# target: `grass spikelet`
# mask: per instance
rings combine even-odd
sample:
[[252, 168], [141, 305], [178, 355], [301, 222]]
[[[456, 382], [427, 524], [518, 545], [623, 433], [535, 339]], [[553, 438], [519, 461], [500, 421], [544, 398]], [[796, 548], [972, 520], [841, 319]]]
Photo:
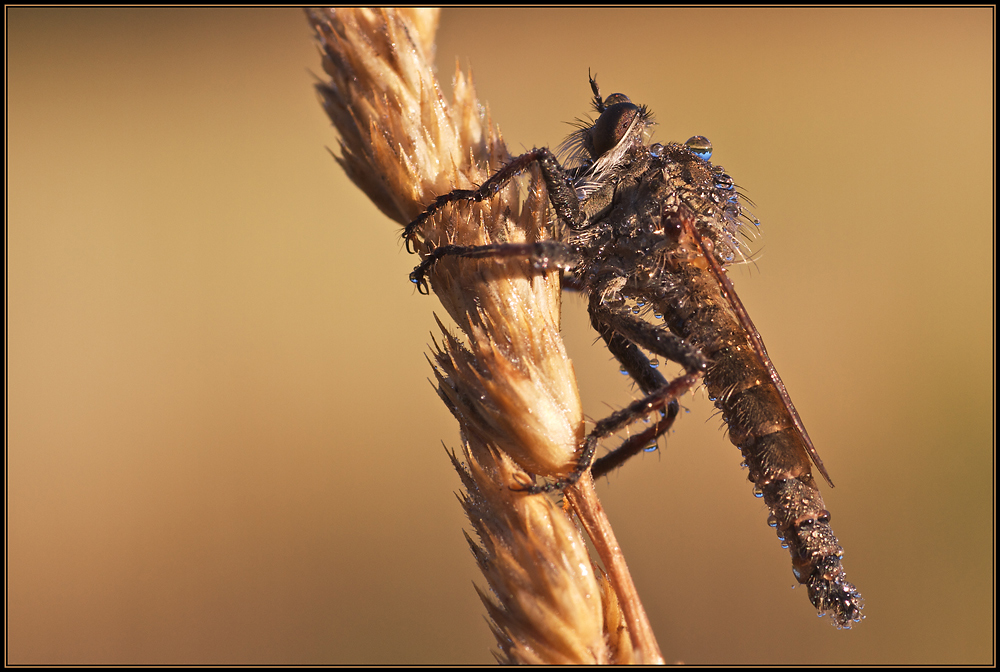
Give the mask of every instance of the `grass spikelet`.
[[465, 446], [465, 467], [453, 456], [455, 466], [462, 478], [464, 491], [459, 498], [479, 538], [478, 544], [469, 537], [469, 542], [478, 563], [492, 591], [492, 595], [479, 591], [493, 624], [503, 662], [529, 664], [598, 664], [612, 662], [604, 633], [602, 595], [591, 560], [579, 531], [565, 512], [546, 497], [526, 497], [504, 485], [526, 475], [509, 457], [486, 446], [474, 447], [470, 443]]
[[[433, 359], [439, 394], [461, 424], [464, 465], [452, 455], [466, 491], [459, 498], [480, 540], [470, 544], [493, 594], [480, 593], [490, 616], [503, 661], [540, 664], [581, 664], [662, 661], [643, 612], [631, 584], [588, 475], [566, 495], [609, 569], [610, 583], [591, 563], [582, 533], [571, 517], [548, 497], [521, 493], [516, 488], [538, 476], [560, 476], [571, 470], [585, 430], [574, 372], [560, 336], [561, 287], [558, 272], [540, 273], [523, 259], [464, 259], [445, 256], [428, 273], [431, 287], [462, 333], [463, 339], [442, 328], [441, 344], [434, 346]], [[453, 103], [446, 102], [431, 68], [437, 14], [415, 10], [324, 9], [309, 12], [329, 80], [317, 86], [323, 106], [341, 135], [339, 164], [384, 213], [402, 225], [414, 220], [437, 195], [480, 184], [511, 158], [500, 135], [479, 103], [469, 77], [456, 72]], [[489, 201], [454, 204], [426, 222], [413, 247], [422, 255], [442, 244], [478, 245], [539, 240], [548, 236], [547, 202], [542, 181], [530, 175], [527, 196], [522, 203], [517, 184], [508, 185]]]

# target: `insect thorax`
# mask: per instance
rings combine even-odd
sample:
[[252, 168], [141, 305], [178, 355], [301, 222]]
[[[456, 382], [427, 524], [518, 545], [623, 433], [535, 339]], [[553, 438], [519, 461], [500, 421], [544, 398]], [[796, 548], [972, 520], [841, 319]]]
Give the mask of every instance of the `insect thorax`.
[[719, 263], [724, 265], [746, 256], [737, 234], [746, 222], [757, 222], [744, 212], [732, 180], [721, 166], [715, 166], [686, 145], [677, 143], [647, 145], [637, 144], [622, 156], [618, 164], [596, 176], [585, 167], [579, 170], [575, 181], [586, 195], [580, 206], [588, 222], [583, 228], [568, 233], [567, 242], [580, 250], [585, 262], [578, 272], [585, 287], [607, 293], [609, 282], [618, 288], [640, 293], [655, 289], [659, 285], [671, 285], [670, 269], [684, 257], [698, 257], [702, 251], [688, 248], [666, 214], [683, 207], [693, 215], [701, 238], [709, 242]]

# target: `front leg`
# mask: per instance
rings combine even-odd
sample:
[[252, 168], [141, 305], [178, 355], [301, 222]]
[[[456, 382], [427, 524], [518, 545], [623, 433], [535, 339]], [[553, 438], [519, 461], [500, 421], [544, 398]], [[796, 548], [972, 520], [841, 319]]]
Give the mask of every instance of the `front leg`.
[[585, 219], [580, 211], [578, 198], [569, 173], [561, 167], [553, 153], [546, 147], [535, 149], [514, 159], [492, 176], [477, 189], [469, 190], [455, 190], [437, 197], [419, 216], [405, 227], [403, 234], [408, 252], [413, 252], [411, 245], [413, 237], [424, 222], [448, 204], [463, 201], [481, 202], [493, 196], [497, 193], [520, 173], [537, 163], [546, 184], [549, 199], [559, 219], [571, 228], [578, 229], [584, 225]]

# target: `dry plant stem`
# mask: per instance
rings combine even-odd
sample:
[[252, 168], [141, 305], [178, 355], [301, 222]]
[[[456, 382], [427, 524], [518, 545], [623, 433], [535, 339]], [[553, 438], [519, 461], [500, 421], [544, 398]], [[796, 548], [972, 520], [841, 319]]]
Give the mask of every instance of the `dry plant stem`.
[[[493, 595], [481, 591], [504, 662], [547, 664], [652, 663], [663, 662], [620, 553], [601, 510], [590, 478], [583, 479], [569, 496], [608, 567], [608, 583], [586, 554], [586, 546], [571, 518], [548, 497], [519, 492], [516, 486], [536, 476], [559, 478], [572, 469], [585, 431], [575, 375], [559, 334], [561, 291], [558, 272], [539, 273], [524, 259], [449, 259], [442, 259], [427, 276], [436, 295], [461, 330], [464, 339], [445, 330], [432, 355], [439, 394], [461, 425], [465, 466], [454, 460], [466, 490], [460, 498], [480, 541], [469, 541]], [[329, 79], [317, 86], [322, 103], [341, 136], [339, 164], [383, 212], [402, 225], [414, 219], [437, 195], [482, 183], [511, 158], [467, 78], [456, 73], [453, 103], [446, 102], [431, 68], [437, 13], [420, 10], [323, 9], [309, 12]], [[540, 179], [533, 179], [525, 199], [513, 183], [483, 203], [457, 204], [427, 221], [414, 245], [421, 255], [442, 244], [479, 245], [501, 242], [531, 242], [548, 236], [547, 199]]]
[[609, 521], [596, 494], [592, 477], [587, 472], [577, 484], [566, 489], [565, 494], [567, 500], [581, 522], [605, 565], [605, 569], [617, 595], [635, 649], [643, 653], [645, 660], [641, 661], [646, 664], [665, 664], [655, 636]]

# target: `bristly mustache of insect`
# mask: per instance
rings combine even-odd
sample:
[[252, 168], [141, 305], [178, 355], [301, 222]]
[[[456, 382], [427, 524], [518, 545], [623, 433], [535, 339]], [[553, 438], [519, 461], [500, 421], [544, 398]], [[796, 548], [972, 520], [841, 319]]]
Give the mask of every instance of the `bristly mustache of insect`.
[[[554, 239], [531, 243], [503, 243], [475, 246], [445, 245], [429, 251], [410, 276], [422, 294], [428, 292], [427, 275], [442, 258], [529, 258], [538, 271], [562, 270], [563, 286], [586, 294], [592, 326], [646, 396], [596, 423], [567, 472], [545, 484], [525, 486], [528, 493], [550, 492], [574, 484], [592, 465], [596, 475], [614, 468], [668, 432], [677, 414], [678, 399], [701, 383], [722, 413], [731, 441], [741, 450], [756, 494], [763, 497], [771, 512], [769, 522], [789, 549], [797, 579], [807, 585], [812, 604], [841, 628], [861, 620], [863, 600], [846, 578], [840, 561], [843, 551], [829, 526], [830, 518], [811, 472], [811, 464], [833, 485], [795, 407], [724, 267], [747, 257], [739, 233], [758, 222], [744, 207], [745, 200], [724, 168], [711, 162], [712, 144], [698, 135], [684, 143], [646, 144], [653, 115], [620, 92], [602, 99], [596, 80], [590, 78], [596, 121], [581, 124], [563, 145], [566, 168], [548, 148], [536, 148], [512, 160], [477, 189], [456, 191], [440, 196], [403, 231], [408, 245], [433, 215], [455, 203], [487, 200], [527, 169], [536, 165], [545, 183], [554, 217]], [[659, 421], [595, 463], [594, 454], [600, 441], [652, 413], [659, 412]], [[645, 353], [680, 364], [684, 373], [669, 382]], [[663, 318], [662, 327], [640, 316], [645, 310]]]

